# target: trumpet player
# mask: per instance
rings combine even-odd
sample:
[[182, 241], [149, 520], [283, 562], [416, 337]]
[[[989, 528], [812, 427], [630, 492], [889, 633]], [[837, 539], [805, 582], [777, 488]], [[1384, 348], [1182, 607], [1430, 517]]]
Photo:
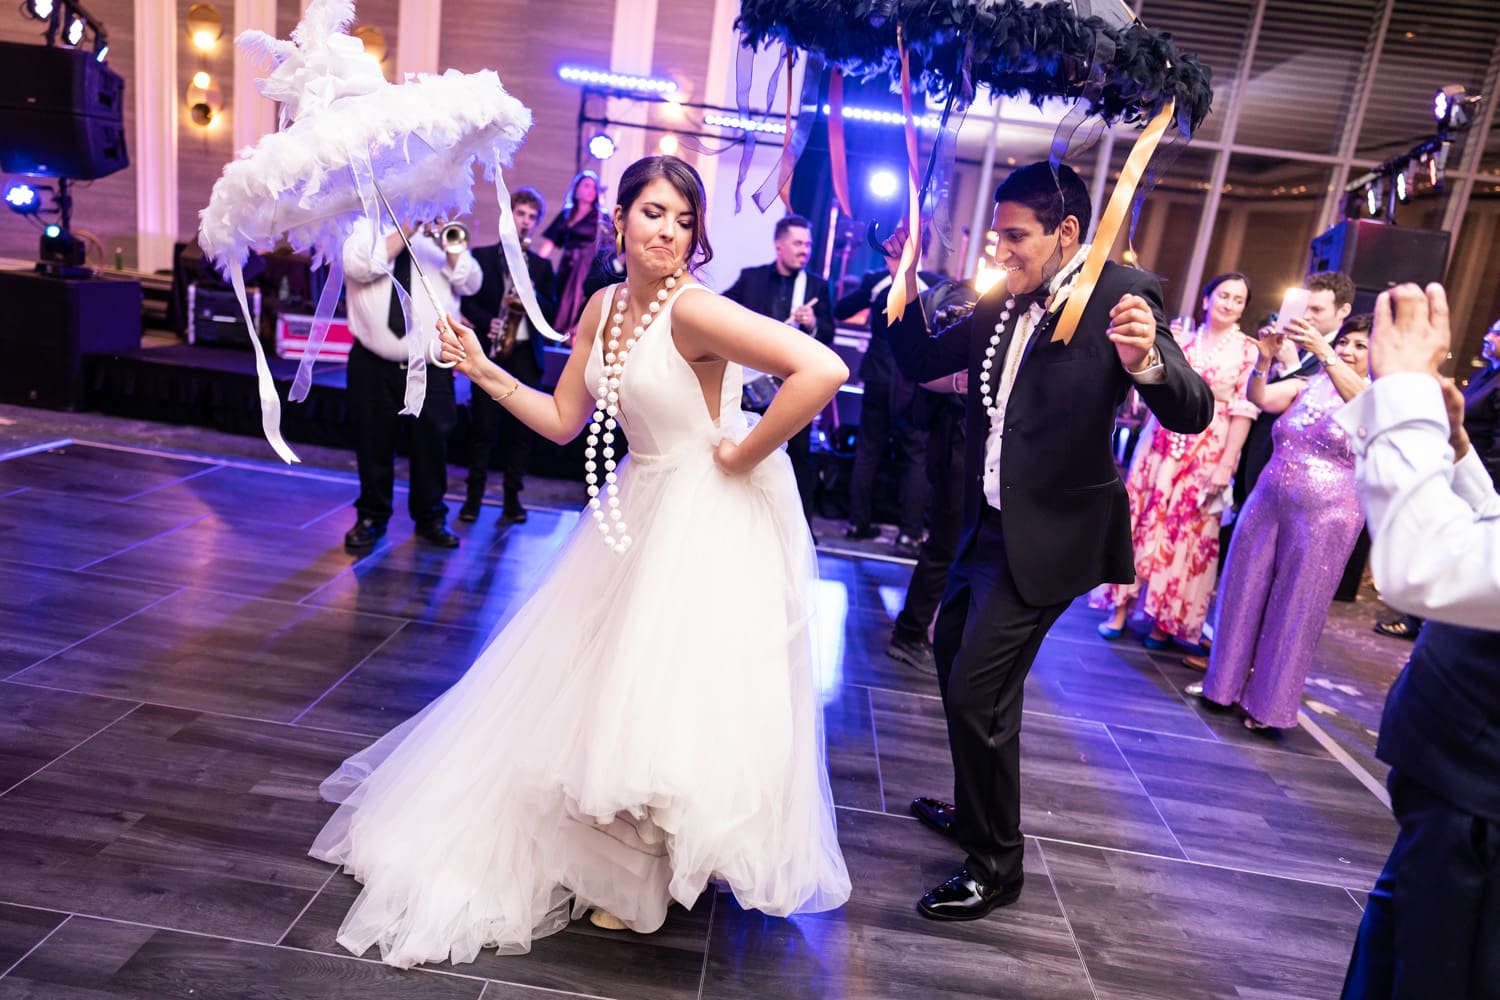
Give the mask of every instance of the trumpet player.
[[[484, 278], [478, 290], [462, 299], [462, 315], [476, 332], [493, 360], [523, 384], [538, 387], [544, 370], [544, 341], [530, 329], [499, 245], [474, 248], [473, 255]], [[458, 516], [460, 521], [471, 522], [478, 518], [487, 483], [492, 448], [498, 435], [503, 449], [504, 499], [502, 523], [522, 523], [528, 517], [519, 497], [536, 435], [482, 391], [470, 394], [469, 466], [466, 497]], [[553, 269], [547, 260], [530, 249], [531, 234], [546, 209], [541, 194], [532, 187], [523, 187], [513, 192], [511, 211], [525, 250], [528, 270], [542, 313], [549, 323], [555, 320], [558, 302]]]
[[409, 293], [411, 330], [433, 330], [440, 320], [413, 267], [413, 256], [446, 311], [456, 310], [459, 296], [478, 291], [483, 277], [458, 227], [410, 225], [399, 232], [391, 225], [377, 233], [370, 220], [360, 220], [344, 244], [343, 252], [349, 325], [355, 339], [347, 367], [347, 399], [354, 435], [360, 485], [355, 524], [344, 537], [345, 550], [355, 555], [370, 551], [384, 535], [392, 512], [397, 439], [405, 423], [409, 446], [409, 482], [408, 507], [418, 538], [439, 548], [456, 549], [460, 540], [446, 528], [447, 440], [457, 420], [452, 371], [431, 365], [426, 366], [426, 395], [419, 416], [402, 415], [409, 360], [417, 355], [406, 342], [408, 328], [396, 282]]

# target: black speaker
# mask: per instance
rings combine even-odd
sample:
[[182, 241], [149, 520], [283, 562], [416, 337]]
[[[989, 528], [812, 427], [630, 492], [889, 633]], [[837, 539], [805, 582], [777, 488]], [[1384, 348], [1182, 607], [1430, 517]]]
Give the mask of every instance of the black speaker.
[[79, 409], [88, 404], [84, 359], [91, 355], [106, 355], [138, 350], [141, 345], [141, 285], [134, 281], [106, 279], [73, 280], [25, 271], [0, 270], [0, 301], [5, 304], [5, 321], [0, 324], [0, 351], [8, 362], [0, 367], [0, 401], [60, 409]]
[[1361, 291], [1379, 292], [1397, 283], [1408, 282], [1423, 284], [1443, 281], [1451, 237], [1448, 232], [1400, 227], [1372, 220], [1347, 220], [1332, 227], [1311, 241], [1309, 272], [1333, 270], [1347, 274]]
[[126, 167], [129, 163], [123, 122], [124, 80], [107, 65], [96, 60], [92, 53], [75, 49], [0, 41], [0, 169], [10, 173], [83, 179], [104, 177]]

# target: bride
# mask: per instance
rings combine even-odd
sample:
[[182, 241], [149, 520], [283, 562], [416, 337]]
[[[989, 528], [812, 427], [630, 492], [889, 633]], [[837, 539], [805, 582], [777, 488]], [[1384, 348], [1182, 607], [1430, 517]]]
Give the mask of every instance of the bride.
[[[581, 316], [575, 348], [553, 396], [530, 389], [487, 360], [474, 332], [450, 318], [441, 335], [444, 358], [534, 430], [562, 444], [588, 428], [589, 508], [538, 589], [449, 692], [344, 765], [321, 785], [324, 798], [341, 804], [311, 847], [313, 856], [341, 865], [364, 884], [337, 940], [356, 955], [375, 945], [391, 965], [472, 961], [483, 947], [516, 954], [590, 909], [595, 924], [647, 933], [660, 928], [672, 900], [691, 907], [711, 878], [726, 884], [743, 906], [776, 915], [837, 908], [850, 896], [828, 785], [811, 617], [816, 564], [792, 472], [781, 445], [825, 405], [848, 375], [834, 353], [791, 327], [749, 312], [698, 284], [692, 270], [710, 259], [701, 180], [691, 166], [673, 156], [639, 159], [622, 175], [614, 220], [629, 278], [594, 295]], [[741, 365], [786, 378], [764, 418], [751, 428], [739, 408]], [[619, 430], [629, 434], [630, 459], [615, 461]]]

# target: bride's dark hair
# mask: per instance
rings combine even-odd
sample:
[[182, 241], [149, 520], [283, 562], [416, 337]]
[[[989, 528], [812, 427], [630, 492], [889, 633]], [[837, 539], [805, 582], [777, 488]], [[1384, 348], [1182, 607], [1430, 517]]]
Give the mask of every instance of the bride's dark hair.
[[706, 234], [706, 199], [701, 178], [693, 167], [678, 157], [669, 155], [658, 155], [639, 159], [626, 168], [619, 181], [617, 203], [624, 215], [628, 213], [645, 188], [656, 179], [666, 179], [689, 205], [693, 216], [692, 241], [686, 258], [689, 269], [697, 269], [709, 263], [714, 255]]

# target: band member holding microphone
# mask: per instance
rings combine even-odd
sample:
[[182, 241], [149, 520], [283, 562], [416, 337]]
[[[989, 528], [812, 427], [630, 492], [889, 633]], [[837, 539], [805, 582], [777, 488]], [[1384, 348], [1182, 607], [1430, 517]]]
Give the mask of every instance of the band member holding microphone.
[[[774, 232], [775, 261], [767, 264], [743, 269], [732, 286], [723, 293], [728, 298], [760, 314], [785, 321], [827, 345], [833, 342], [834, 328], [827, 281], [806, 268], [812, 245], [809, 220], [800, 216], [788, 215], [777, 222]], [[816, 482], [810, 459], [811, 426], [802, 429], [787, 442], [787, 451], [792, 463], [805, 514], [810, 526]]]
[[[490, 358], [522, 383], [538, 388], [545, 370], [544, 339], [533, 334], [498, 244], [473, 249], [472, 253], [484, 278], [476, 293], [462, 298], [461, 315], [479, 334]], [[486, 489], [491, 450], [498, 434], [502, 435], [505, 450], [503, 523], [520, 523], [528, 519], [520, 498], [535, 435], [483, 392], [473, 392], [470, 399], [471, 426], [466, 498], [457, 518], [462, 522], [477, 521]], [[511, 211], [526, 253], [528, 271], [544, 318], [553, 323], [558, 303], [553, 269], [547, 259], [531, 250], [531, 233], [546, 209], [544, 201], [538, 190], [526, 186], [512, 193]]]

